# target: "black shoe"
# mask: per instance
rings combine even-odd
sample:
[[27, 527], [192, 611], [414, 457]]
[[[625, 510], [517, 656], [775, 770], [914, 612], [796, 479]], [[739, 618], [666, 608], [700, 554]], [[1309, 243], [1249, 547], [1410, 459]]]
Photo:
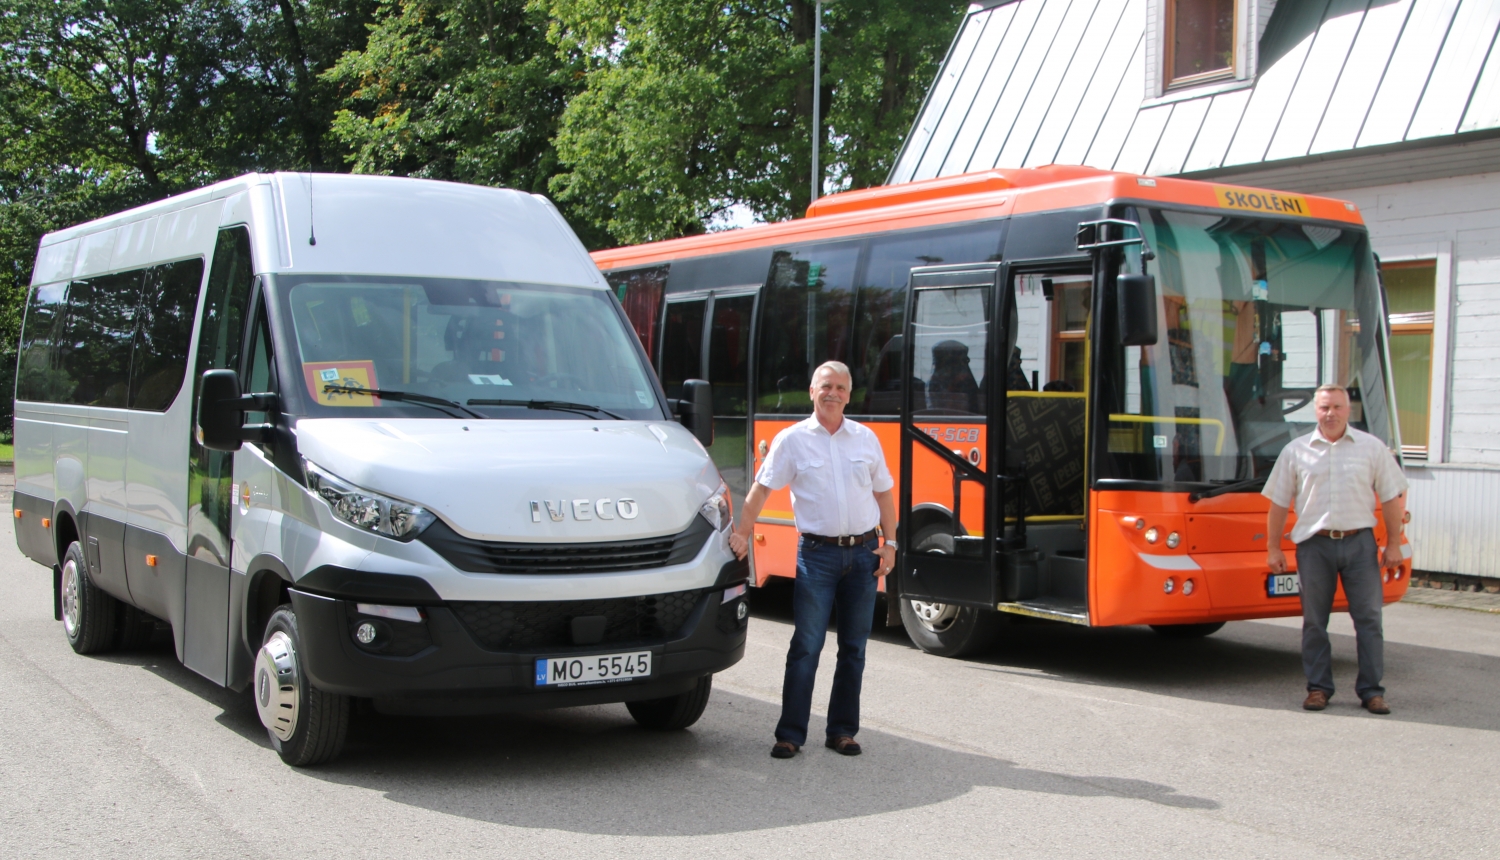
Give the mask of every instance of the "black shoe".
[[856, 756], [861, 754], [862, 750], [860, 746], [852, 737], [844, 736], [829, 736], [825, 742], [825, 746], [843, 755], [850, 756]]
[[773, 758], [784, 759], [788, 759], [794, 757], [800, 750], [800, 746], [784, 741], [779, 741], [773, 745], [770, 753]]

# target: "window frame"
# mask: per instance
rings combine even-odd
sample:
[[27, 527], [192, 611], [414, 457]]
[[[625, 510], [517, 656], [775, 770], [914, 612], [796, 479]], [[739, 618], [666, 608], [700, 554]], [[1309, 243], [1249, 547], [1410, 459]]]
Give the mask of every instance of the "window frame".
[[1195, 98], [1252, 86], [1258, 71], [1258, 40], [1269, 18], [1269, 11], [1262, 9], [1262, 0], [1235, 0], [1233, 47], [1235, 59], [1229, 68], [1175, 79], [1171, 77], [1172, 43], [1176, 0], [1151, 0], [1147, 8], [1146, 47], [1146, 67], [1147, 79], [1145, 107], [1187, 98]]
[[[1381, 258], [1379, 265], [1383, 281], [1386, 272], [1403, 269], [1433, 269], [1433, 311], [1412, 313], [1387, 313], [1388, 334], [1390, 339], [1403, 335], [1426, 334], [1429, 338], [1429, 368], [1428, 399], [1425, 410], [1427, 425], [1427, 444], [1413, 445], [1402, 440], [1402, 460], [1414, 459], [1435, 462], [1430, 458], [1436, 447], [1441, 458], [1441, 447], [1433, 444], [1443, 431], [1441, 416], [1436, 413], [1441, 400], [1438, 394], [1441, 386], [1447, 382], [1439, 356], [1446, 353], [1446, 348], [1440, 353], [1438, 317], [1445, 301], [1441, 255], [1424, 255], [1393, 259]], [[1390, 342], [1389, 347], [1393, 363], [1395, 358], [1395, 342]], [[1395, 373], [1393, 366], [1392, 378], [1394, 386]]]

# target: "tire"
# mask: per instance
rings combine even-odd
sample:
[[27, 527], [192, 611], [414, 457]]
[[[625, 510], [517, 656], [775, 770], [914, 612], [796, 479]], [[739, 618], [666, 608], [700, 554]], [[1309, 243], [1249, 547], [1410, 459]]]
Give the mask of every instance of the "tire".
[[118, 600], [92, 584], [82, 548], [75, 540], [67, 548], [61, 568], [61, 598], [64, 632], [71, 647], [77, 654], [93, 654], [106, 652], [114, 648]]
[[626, 707], [636, 722], [646, 729], [656, 731], [675, 731], [685, 729], [697, 722], [704, 712], [709, 701], [712, 685], [712, 675], [706, 675], [698, 679], [693, 689], [678, 695], [658, 699], [627, 702]]
[[1150, 625], [1153, 630], [1162, 636], [1173, 639], [1192, 639], [1203, 638], [1213, 634], [1225, 626], [1225, 621], [1193, 624]]
[[301, 663], [302, 646], [295, 613], [288, 604], [274, 610], [267, 624], [262, 647], [256, 657], [254, 672], [254, 696], [262, 724], [266, 726], [271, 744], [286, 764], [295, 767], [304, 767], [327, 763], [341, 753], [347, 738], [350, 710], [349, 697], [323, 691], [312, 686]]
[[[1004, 626], [1004, 620], [998, 612], [978, 608], [900, 599], [899, 606], [902, 623], [912, 643], [925, 652], [944, 657], [960, 657], [981, 651], [991, 646]], [[947, 554], [952, 552], [952, 540], [948, 525], [942, 522], [930, 524], [917, 531], [913, 539], [914, 550]]]
[[136, 650], [147, 647], [152, 641], [155, 633], [157, 620], [154, 616], [126, 603], [116, 600], [119, 609], [116, 619], [116, 632], [115, 647], [121, 650]]

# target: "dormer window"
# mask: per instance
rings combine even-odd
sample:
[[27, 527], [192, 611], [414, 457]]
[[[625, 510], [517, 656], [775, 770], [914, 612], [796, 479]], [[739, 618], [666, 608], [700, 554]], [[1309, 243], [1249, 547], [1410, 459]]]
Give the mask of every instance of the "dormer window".
[[1165, 88], [1170, 89], [1234, 77], [1236, 68], [1236, 48], [1237, 0], [1167, 0], [1165, 22]]

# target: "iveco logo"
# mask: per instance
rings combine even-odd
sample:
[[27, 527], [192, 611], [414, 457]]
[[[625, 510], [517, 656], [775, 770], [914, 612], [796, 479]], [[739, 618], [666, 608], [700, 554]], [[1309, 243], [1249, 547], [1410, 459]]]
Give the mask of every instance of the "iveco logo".
[[532, 523], [542, 523], [543, 511], [554, 522], [562, 522], [570, 507], [574, 520], [582, 521], [595, 519], [610, 520], [617, 518], [628, 520], [635, 519], [640, 511], [635, 499], [623, 498], [616, 500], [604, 498], [595, 500], [586, 499], [533, 501], [529, 503]]

